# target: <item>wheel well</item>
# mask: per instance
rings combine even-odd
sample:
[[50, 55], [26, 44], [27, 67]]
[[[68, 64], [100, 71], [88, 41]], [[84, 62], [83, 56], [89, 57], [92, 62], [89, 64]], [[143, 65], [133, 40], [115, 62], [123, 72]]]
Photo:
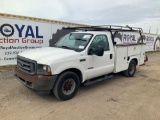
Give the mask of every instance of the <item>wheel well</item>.
[[80, 80], [80, 83], [82, 83], [83, 76], [82, 75], [81, 71], [78, 69], [74, 68], [70, 68], [70, 69], [65, 70], [60, 73], [62, 73], [67, 71], [71, 71], [77, 74]]
[[136, 65], [138, 65], [138, 61], [136, 58], [132, 59], [132, 60], [136, 62]]

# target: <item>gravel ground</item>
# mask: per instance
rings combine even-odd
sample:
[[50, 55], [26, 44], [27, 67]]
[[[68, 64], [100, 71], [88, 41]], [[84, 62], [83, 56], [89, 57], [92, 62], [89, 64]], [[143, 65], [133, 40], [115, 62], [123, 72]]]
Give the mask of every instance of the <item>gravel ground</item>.
[[130, 78], [125, 77], [120, 74], [115, 74], [114, 78], [94, 84], [89, 86], [82, 86], [76, 96], [72, 99], [67, 101], [60, 101], [56, 99], [53, 95], [41, 95], [27, 88], [20, 83], [14, 75], [14, 70], [1, 70], [0, 73], [0, 120], [160, 120], [160, 113], [159, 115], [160, 107], [160, 52], [151, 52], [153, 53], [148, 53], [149, 61], [146, 65], [138, 67], [136, 73], [134, 77]]

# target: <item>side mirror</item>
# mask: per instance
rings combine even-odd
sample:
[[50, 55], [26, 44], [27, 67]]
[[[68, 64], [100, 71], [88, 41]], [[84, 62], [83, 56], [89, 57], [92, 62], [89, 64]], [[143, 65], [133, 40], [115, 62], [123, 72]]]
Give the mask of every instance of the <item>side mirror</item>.
[[100, 46], [98, 46], [97, 49], [91, 48], [89, 50], [89, 55], [92, 55], [103, 56], [104, 52], [104, 48]]

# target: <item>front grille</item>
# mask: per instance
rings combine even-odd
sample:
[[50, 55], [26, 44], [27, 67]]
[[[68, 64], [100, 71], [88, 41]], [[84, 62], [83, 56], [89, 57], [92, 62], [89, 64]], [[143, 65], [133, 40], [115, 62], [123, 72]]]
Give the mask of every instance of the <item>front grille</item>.
[[36, 73], [36, 62], [32, 60], [19, 56], [17, 56], [17, 67], [24, 72], [28, 74], [32, 75]]

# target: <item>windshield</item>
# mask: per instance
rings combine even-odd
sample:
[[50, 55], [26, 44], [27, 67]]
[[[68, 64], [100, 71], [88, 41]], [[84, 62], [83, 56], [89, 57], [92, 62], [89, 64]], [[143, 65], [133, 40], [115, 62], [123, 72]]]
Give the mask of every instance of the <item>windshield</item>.
[[81, 51], [84, 50], [88, 43], [92, 37], [93, 36], [92, 34], [80, 33], [71, 33], [66, 35], [58, 41], [55, 45], [55, 47], [60, 47], [65, 49], [69, 49], [77, 51]]

